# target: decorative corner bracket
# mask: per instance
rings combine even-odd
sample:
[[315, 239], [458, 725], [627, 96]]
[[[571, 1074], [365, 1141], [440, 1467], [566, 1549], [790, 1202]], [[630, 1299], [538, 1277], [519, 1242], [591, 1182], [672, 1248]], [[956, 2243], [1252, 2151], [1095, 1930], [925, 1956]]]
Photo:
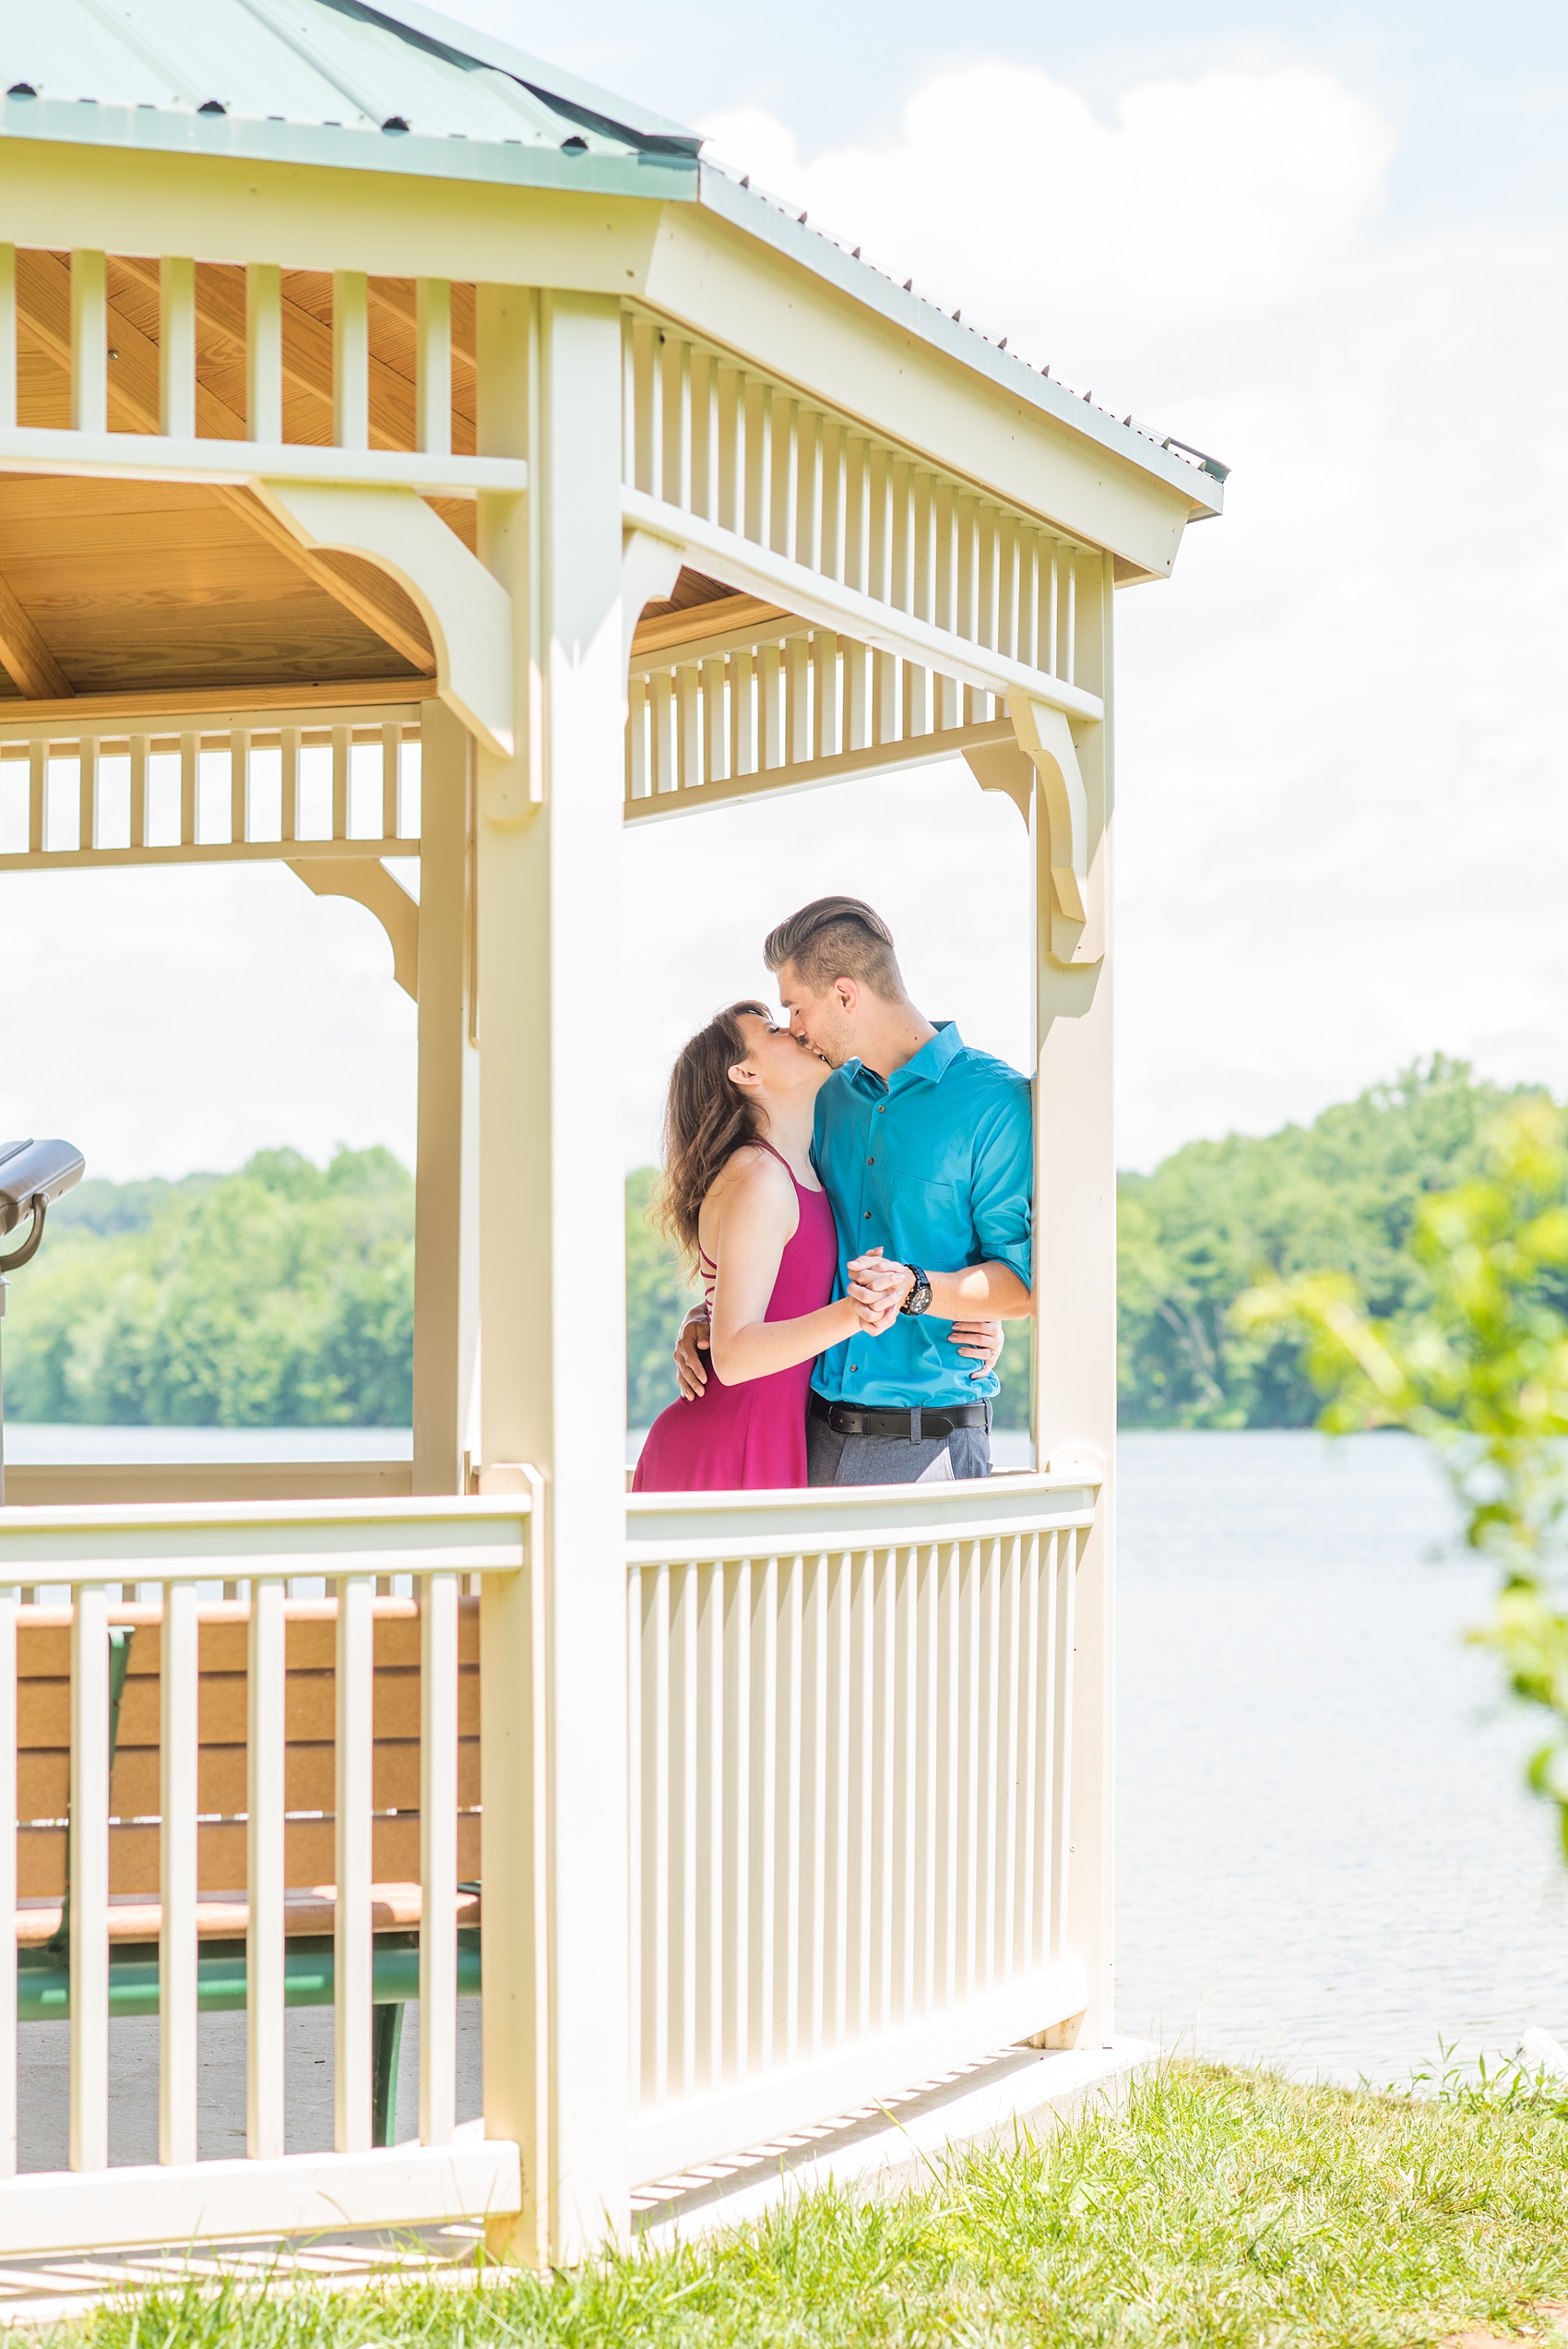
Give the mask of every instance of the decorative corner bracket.
[[412, 488], [397, 485], [354, 485], [257, 478], [249, 486], [302, 544], [362, 556], [393, 577], [413, 601], [430, 630], [441, 697], [483, 747], [501, 758], [513, 756], [516, 731], [511, 599], [503, 586]]
[[317, 895], [344, 897], [364, 905], [379, 920], [392, 946], [395, 980], [411, 998], [418, 1000], [419, 905], [377, 858], [327, 858], [292, 861], [290, 868]]
[[624, 654], [624, 672], [629, 669], [634, 634], [642, 611], [647, 602], [666, 600], [672, 592], [682, 567], [682, 550], [677, 544], [639, 528], [625, 528], [623, 533], [622, 588]]
[[[1104, 904], [1103, 826], [1096, 821], [1095, 802], [1086, 781], [1073, 728], [1064, 711], [1021, 693], [1008, 698], [1008, 711], [1017, 740], [980, 746], [964, 754], [981, 789], [1004, 792], [1016, 805], [1033, 834], [1038, 863], [1037, 898], [1041, 922], [1049, 924], [1048, 954], [1059, 965], [1083, 967], [1098, 963], [1104, 956]], [[1080, 731], [1098, 735], [1098, 725], [1081, 724]]]

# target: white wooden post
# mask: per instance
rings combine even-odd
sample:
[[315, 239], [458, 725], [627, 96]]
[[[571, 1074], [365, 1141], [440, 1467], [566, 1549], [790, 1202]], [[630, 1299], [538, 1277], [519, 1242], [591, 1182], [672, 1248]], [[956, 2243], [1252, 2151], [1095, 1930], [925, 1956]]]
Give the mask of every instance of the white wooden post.
[[478, 1439], [471, 1419], [478, 1356], [478, 1056], [474, 1043], [469, 869], [470, 735], [445, 705], [433, 699], [422, 706], [421, 723], [421, 889], [418, 983], [418, 1127], [416, 1169], [413, 1410], [413, 1490], [421, 1494], [459, 1493], [465, 1489], [465, 1455]]
[[[623, 1174], [618, 1086], [605, 1078], [601, 1048], [625, 1019], [626, 997], [617, 950], [624, 677], [621, 590], [621, 332], [617, 304], [601, 297], [481, 287], [479, 298], [479, 445], [487, 453], [527, 454], [531, 470], [528, 500], [481, 500], [481, 552], [515, 600], [518, 753], [507, 761], [477, 752], [482, 1461], [528, 1463], [540, 1473], [530, 1552], [542, 1586], [543, 1803], [532, 1807], [524, 1741], [483, 1739], [485, 2091], [486, 2128], [523, 2146], [523, 2223], [492, 2228], [498, 2248], [564, 2265], [628, 2224], [628, 1980]], [[529, 1661], [529, 1613], [515, 1593], [484, 1600], [485, 1691]]]
[[1090, 1449], [1104, 1461], [1105, 1482], [1077, 1570], [1070, 1759], [1067, 1948], [1085, 1961], [1089, 1994], [1079, 2044], [1108, 2042], [1112, 2029], [1112, 1737], [1116, 1253], [1111, 892], [1111, 557], [1077, 650], [1099, 671], [1082, 681], [1106, 698], [1106, 721], [1074, 731], [1088, 809], [1087, 830], [1097, 930], [1103, 890], [1104, 959], [1060, 961], [1051, 949], [1072, 943], [1052, 913], [1051, 854], [1043, 786], [1034, 791], [1037, 1016], [1035, 1266], [1035, 1412], [1038, 1457], [1042, 1465], [1064, 1464], [1067, 1455]]

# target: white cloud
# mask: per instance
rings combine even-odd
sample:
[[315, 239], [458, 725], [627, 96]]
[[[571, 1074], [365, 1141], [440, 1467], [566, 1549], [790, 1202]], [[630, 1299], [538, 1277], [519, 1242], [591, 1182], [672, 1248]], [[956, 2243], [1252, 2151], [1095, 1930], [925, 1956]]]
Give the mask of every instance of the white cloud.
[[1137, 87], [1101, 122], [1078, 95], [1035, 70], [987, 63], [939, 74], [909, 101], [897, 139], [803, 159], [782, 127], [752, 112], [709, 119], [714, 143], [929, 292], [1098, 395], [1219, 453], [1235, 466], [1225, 519], [1191, 532], [1172, 581], [1119, 598], [1121, 1047], [1123, 1156], [1142, 1163], [1189, 1135], [1302, 1115], [1432, 1046], [1474, 1055], [1493, 1070], [1567, 1083], [1568, 858], [1557, 684], [1568, 594], [1563, 447], [1553, 428], [1568, 348], [1564, 239], [1545, 230], [1391, 234], [1379, 221], [1393, 135], [1369, 101], [1320, 71], [1226, 72]]

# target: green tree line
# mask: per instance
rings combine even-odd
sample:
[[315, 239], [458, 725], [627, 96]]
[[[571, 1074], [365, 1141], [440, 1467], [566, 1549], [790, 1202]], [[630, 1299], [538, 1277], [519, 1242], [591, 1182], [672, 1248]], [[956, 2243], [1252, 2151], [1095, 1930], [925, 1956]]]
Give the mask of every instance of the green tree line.
[[[11, 1283], [5, 1369], [7, 1412], [30, 1421], [227, 1425], [408, 1425], [411, 1411], [413, 1187], [410, 1174], [387, 1151], [339, 1151], [324, 1170], [291, 1150], [260, 1152], [235, 1174], [137, 1183], [85, 1182], [53, 1211], [44, 1252]], [[1233, 1301], [1260, 1280], [1335, 1269], [1348, 1271], [1377, 1318], [1401, 1328], [1427, 1304], [1429, 1281], [1409, 1244], [1420, 1199], [1476, 1172], [1482, 1130], [1501, 1110], [1538, 1096], [1479, 1081], [1465, 1064], [1435, 1057], [1300, 1127], [1184, 1147], [1150, 1173], [1120, 1181], [1120, 1385], [1123, 1425], [1149, 1428], [1307, 1425], [1320, 1407], [1290, 1333], [1232, 1324]], [[639, 1168], [626, 1181], [628, 1419], [645, 1426], [674, 1395], [670, 1347], [695, 1291], [649, 1220], [655, 1172]], [[1016, 1325], [1004, 1357], [1000, 1425], [1028, 1425], [1028, 1345]]]

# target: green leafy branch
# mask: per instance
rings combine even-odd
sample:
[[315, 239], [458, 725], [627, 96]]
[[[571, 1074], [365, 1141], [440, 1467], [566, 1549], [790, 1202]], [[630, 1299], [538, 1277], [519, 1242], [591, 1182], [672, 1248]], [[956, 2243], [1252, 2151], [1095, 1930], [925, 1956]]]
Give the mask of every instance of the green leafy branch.
[[1327, 1401], [1319, 1424], [1337, 1432], [1386, 1425], [1409, 1429], [1437, 1448], [1463, 1512], [1467, 1544], [1497, 1565], [1500, 1590], [1491, 1621], [1473, 1637], [1496, 1653], [1515, 1696], [1550, 1715], [1550, 1730], [1527, 1766], [1531, 1787], [1555, 1806], [1568, 1855], [1568, 1612], [1564, 1612], [1564, 1534], [1568, 1510], [1568, 1131], [1557, 1109], [1538, 1100], [1499, 1117], [1484, 1133], [1481, 1174], [1418, 1202], [1409, 1246], [1429, 1283], [1430, 1302], [1400, 1329], [1369, 1315], [1355, 1283], [1342, 1273], [1318, 1273], [1262, 1282], [1241, 1294], [1232, 1311], [1238, 1328], [1298, 1335], [1307, 1373]]

